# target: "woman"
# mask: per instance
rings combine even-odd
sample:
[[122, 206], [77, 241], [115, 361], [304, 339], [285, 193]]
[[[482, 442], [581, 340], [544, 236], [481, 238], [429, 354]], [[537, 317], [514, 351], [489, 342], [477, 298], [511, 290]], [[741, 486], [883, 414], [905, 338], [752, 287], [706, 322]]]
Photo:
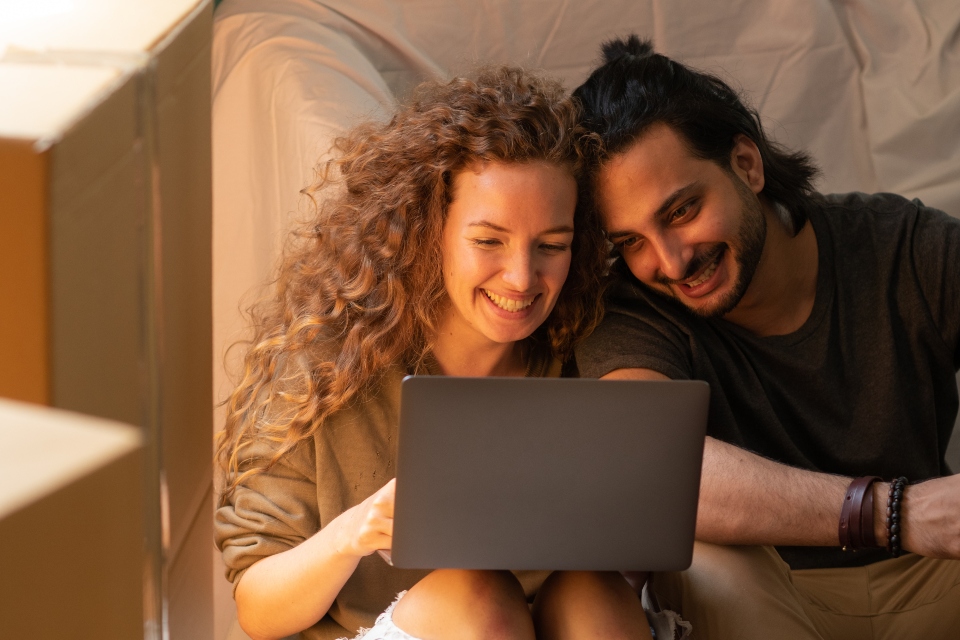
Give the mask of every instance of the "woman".
[[637, 597], [619, 574], [553, 574], [541, 590], [532, 615], [526, 601], [542, 585], [544, 574], [442, 570], [429, 573], [391, 568], [373, 552], [391, 548], [395, 438], [401, 377], [410, 373], [473, 376], [557, 376], [576, 342], [599, 322], [604, 239], [576, 207], [580, 136], [576, 109], [557, 84], [505, 67], [468, 79], [422, 85], [410, 106], [399, 109], [388, 124], [365, 124], [337, 143], [338, 155], [311, 191], [317, 214], [282, 263], [275, 296], [255, 313], [256, 334], [246, 357], [244, 378], [229, 400], [227, 424], [218, 444], [218, 465], [223, 485], [215, 533], [235, 588], [240, 624], [253, 638], [276, 638], [309, 628], [301, 637], [332, 638], [365, 632], [364, 638], [532, 638], [623, 631], [625, 637], [650, 637]]

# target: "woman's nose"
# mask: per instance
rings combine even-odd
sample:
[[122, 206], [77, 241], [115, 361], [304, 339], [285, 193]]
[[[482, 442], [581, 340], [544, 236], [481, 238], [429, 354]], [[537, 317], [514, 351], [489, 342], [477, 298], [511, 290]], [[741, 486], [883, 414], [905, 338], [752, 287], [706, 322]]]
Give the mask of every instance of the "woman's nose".
[[507, 260], [502, 274], [502, 278], [505, 283], [514, 290], [522, 292], [530, 289], [536, 283], [537, 277], [537, 269], [530, 251], [518, 250], [511, 253]]

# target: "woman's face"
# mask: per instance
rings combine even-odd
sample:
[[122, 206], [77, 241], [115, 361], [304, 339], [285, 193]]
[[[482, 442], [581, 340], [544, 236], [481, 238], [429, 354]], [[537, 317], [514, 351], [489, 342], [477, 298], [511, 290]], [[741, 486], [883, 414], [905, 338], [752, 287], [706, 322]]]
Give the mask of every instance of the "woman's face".
[[481, 167], [462, 171], [453, 179], [453, 196], [444, 226], [442, 249], [445, 287], [451, 303], [444, 319], [443, 331], [456, 331], [465, 341], [475, 337], [498, 343], [511, 343], [528, 337], [549, 316], [569, 271], [577, 190], [575, 180], [568, 169], [541, 161], [523, 163], [489, 163]]

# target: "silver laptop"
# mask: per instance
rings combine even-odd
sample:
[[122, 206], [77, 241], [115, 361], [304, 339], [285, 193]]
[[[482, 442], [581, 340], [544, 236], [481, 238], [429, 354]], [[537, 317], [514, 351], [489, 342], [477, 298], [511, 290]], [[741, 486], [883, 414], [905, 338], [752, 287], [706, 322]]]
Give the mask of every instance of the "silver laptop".
[[405, 568], [600, 570], [683, 570], [691, 561], [710, 386], [703, 381], [605, 381], [584, 379], [412, 377], [402, 381], [392, 565]]

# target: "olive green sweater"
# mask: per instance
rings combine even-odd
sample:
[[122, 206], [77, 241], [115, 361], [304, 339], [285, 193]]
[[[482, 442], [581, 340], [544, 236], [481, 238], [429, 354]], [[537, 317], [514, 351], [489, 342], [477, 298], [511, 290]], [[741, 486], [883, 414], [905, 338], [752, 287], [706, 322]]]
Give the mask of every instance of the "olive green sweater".
[[[304, 441], [269, 469], [247, 478], [215, 513], [215, 538], [227, 568], [226, 577], [236, 586], [246, 569], [262, 558], [290, 549], [304, 541], [346, 510], [362, 502], [395, 476], [395, 459], [400, 397], [400, 383], [406, 372], [398, 370], [387, 372], [379, 393], [369, 400], [338, 413], [319, 428], [313, 437]], [[408, 589], [429, 572], [393, 568], [386, 564], [377, 553], [362, 559], [355, 572], [343, 587], [327, 614], [313, 626], [300, 634], [301, 639], [326, 640], [353, 636], [362, 627], [372, 627], [376, 618], [395, 598], [398, 592]], [[558, 361], [533, 362], [527, 375], [537, 377], [556, 377], [561, 373]], [[243, 451], [245, 458], [270, 458], [275, 450], [275, 444], [262, 439]], [[517, 572], [529, 597], [533, 594], [546, 576], [546, 572]]]

